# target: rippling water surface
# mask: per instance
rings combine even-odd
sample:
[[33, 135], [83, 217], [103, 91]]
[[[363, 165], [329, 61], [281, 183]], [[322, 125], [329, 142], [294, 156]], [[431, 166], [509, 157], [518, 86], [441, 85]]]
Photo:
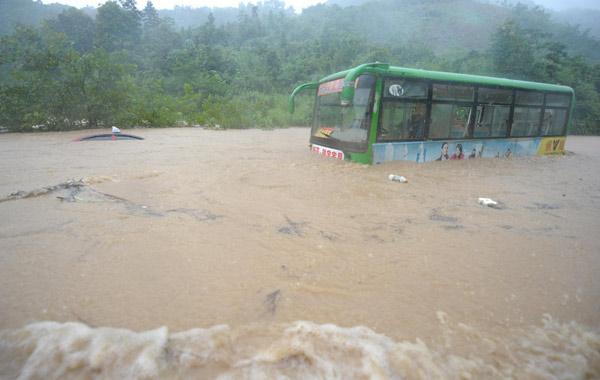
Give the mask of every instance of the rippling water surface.
[[[43, 379], [120, 378], [407, 378], [600, 378], [600, 138], [568, 137], [565, 156], [522, 157], [419, 163], [397, 162], [368, 166], [325, 158], [308, 151], [308, 129], [213, 131], [190, 129], [133, 130], [145, 141], [71, 141], [85, 133], [0, 134], [0, 378]], [[499, 207], [489, 208], [477, 203], [479, 197], [493, 198]], [[389, 182], [389, 173], [404, 175], [409, 183]]]

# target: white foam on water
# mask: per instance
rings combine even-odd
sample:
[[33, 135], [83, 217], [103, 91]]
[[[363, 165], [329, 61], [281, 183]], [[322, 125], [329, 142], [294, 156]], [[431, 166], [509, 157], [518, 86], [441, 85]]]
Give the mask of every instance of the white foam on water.
[[[101, 375], [101, 378], [120, 378], [124, 379], [151, 378], [159, 374], [160, 357], [168, 338], [168, 331], [166, 327], [140, 333], [124, 329], [102, 328], [92, 328], [80, 323], [72, 323], [41, 322], [28, 325], [21, 330], [3, 332], [0, 336], [0, 358], [3, 363], [18, 370], [18, 379], [52, 379], [85, 378], [85, 375]], [[3, 369], [0, 373], [4, 379], [5, 374]]]
[[296, 379], [466, 379], [474, 378], [563, 379], [600, 378], [600, 335], [597, 331], [575, 323], [560, 323], [545, 315], [541, 325], [511, 330], [501, 336], [493, 336], [466, 325], [448, 323], [444, 313], [438, 313], [444, 343], [438, 347], [429, 347], [421, 340], [396, 342], [365, 327], [344, 328], [331, 324], [322, 325], [303, 321], [288, 324], [252, 326], [233, 328], [223, 325], [170, 334], [166, 327], [138, 333], [129, 330], [112, 328], [92, 328], [80, 323], [39, 322], [20, 329], [0, 331], [0, 379], [177, 379], [200, 378], [237, 379], [291, 378]]

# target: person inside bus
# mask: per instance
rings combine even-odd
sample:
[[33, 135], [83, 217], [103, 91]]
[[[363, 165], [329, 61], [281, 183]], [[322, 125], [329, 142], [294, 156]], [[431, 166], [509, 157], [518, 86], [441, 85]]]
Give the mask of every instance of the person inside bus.
[[409, 131], [408, 138], [411, 139], [421, 139], [424, 127], [425, 118], [424, 111], [419, 109], [415, 107], [411, 116], [408, 133]]
[[450, 159], [450, 160], [463, 159], [464, 157], [463, 151], [462, 144], [457, 144], [456, 151], [456, 153], [451, 156]]
[[441, 154], [440, 156], [436, 161], [448, 160], [449, 159], [448, 150], [449, 146], [448, 142], [444, 142], [442, 145], [441, 150]]
[[477, 154], [477, 152], [475, 148], [474, 148], [468, 158], [476, 158]]

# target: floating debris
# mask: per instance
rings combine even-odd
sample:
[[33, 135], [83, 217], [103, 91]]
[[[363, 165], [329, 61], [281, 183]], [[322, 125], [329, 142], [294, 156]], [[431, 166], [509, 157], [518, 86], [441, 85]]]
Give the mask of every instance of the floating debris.
[[279, 301], [281, 297], [281, 293], [279, 289], [267, 295], [265, 300], [264, 302], [265, 306], [270, 313], [271, 311], [271, 315], [274, 315], [276, 311], [278, 301]]
[[429, 216], [429, 219], [433, 221], [446, 222], [450, 223], [454, 223], [458, 222], [458, 218], [445, 216], [437, 214], [437, 212], [435, 212], [435, 213]]
[[398, 175], [390, 174], [388, 178], [389, 178], [390, 181], [395, 181], [403, 183], [407, 183], [409, 181], [403, 176]]
[[335, 240], [334, 236], [330, 233], [326, 231], [321, 230], [319, 233], [321, 237], [322, 237], [328, 240], [333, 241]]
[[542, 203], [534, 202], [533, 203], [536, 207], [534, 208], [538, 209], [551, 210], [559, 209], [560, 207], [561, 206]]
[[460, 230], [464, 229], [464, 226], [460, 225], [447, 225], [449, 226], [445, 226], [441, 227], [444, 228], [446, 230]]
[[83, 323], [88, 326], [94, 328], [96, 327], [87, 320], [83, 318], [78, 314], [70, 308], [68, 308], [68, 309], [71, 313], [79, 322]]
[[170, 209], [165, 212], [158, 212], [146, 205], [142, 205], [128, 200], [124, 198], [85, 187], [86, 183], [82, 178], [78, 181], [72, 180], [53, 186], [45, 187], [34, 191], [26, 192], [21, 190], [6, 197], [0, 199], [0, 202], [23, 199], [45, 195], [58, 191], [63, 191], [55, 197], [62, 202], [103, 202], [122, 203], [133, 215], [152, 216], [161, 217], [168, 213], [178, 213], [190, 215], [200, 222], [216, 220], [222, 216], [209, 212], [211, 211], [185, 208]]
[[478, 198], [478, 203], [489, 207], [496, 207], [498, 204], [499, 203], [489, 198]]
[[78, 181], [72, 179], [60, 184], [39, 189], [27, 192], [20, 190], [4, 198], [0, 198], [0, 202], [22, 199], [30, 198], [45, 195], [55, 191], [67, 189], [77, 189], [86, 185], [83, 179], [81, 179]]
[[304, 222], [299, 223], [297, 222], [293, 222], [293, 221], [288, 218], [290, 217], [285, 216], [287, 223], [287, 225], [278, 229], [278, 232], [286, 234], [294, 235], [298, 236], [303, 237], [303, 235], [300, 230], [300, 228], [306, 225], [308, 223]]

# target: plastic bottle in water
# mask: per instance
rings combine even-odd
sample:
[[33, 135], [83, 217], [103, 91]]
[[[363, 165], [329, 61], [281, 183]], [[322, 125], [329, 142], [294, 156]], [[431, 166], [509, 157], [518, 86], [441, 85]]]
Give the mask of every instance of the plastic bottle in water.
[[409, 181], [403, 176], [396, 175], [394, 174], [390, 174], [389, 179], [391, 181], [397, 181], [403, 183], [405, 183]]

